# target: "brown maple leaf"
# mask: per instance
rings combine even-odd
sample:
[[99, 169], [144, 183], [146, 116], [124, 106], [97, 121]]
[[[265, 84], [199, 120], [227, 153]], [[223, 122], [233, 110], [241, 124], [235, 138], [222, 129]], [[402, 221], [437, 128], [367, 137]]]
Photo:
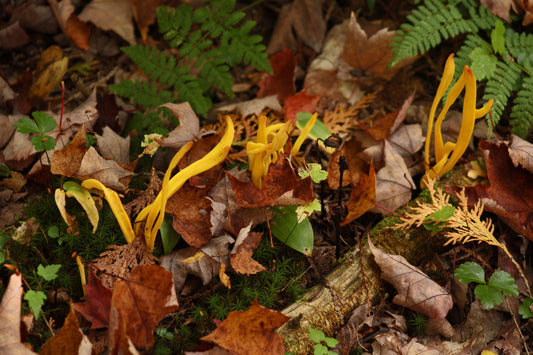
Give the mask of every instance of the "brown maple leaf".
[[91, 329], [95, 329], [99, 328], [108, 327], [109, 323], [109, 313], [111, 305], [112, 292], [108, 288], [104, 287], [101, 281], [96, 276], [92, 268], [89, 268], [88, 273], [88, 282], [85, 286], [86, 300], [84, 303], [74, 303], [73, 308], [84, 316], [88, 320], [92, 323]]
[[224, 321], [210, 334], [201, 338], [201, 340], [213, 342], [222, 348], [239, 355], [252, 354], [285, 354], [285, 349], [282, 337], [274, 330], [287, 322], [290, 318], [279, 312], [263, 307], [255, 300], [247, 311], [232, 311]]

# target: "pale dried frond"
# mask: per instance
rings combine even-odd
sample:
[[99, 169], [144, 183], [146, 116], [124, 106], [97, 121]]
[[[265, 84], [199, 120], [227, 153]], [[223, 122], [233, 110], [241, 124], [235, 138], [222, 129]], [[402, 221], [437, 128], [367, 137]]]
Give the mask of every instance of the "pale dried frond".
[[324, 113], [323, 122], [332, 134], [338, 134], [347, 133], [358, 127], [357, 118], [359, 111], [367, 107], [376, 99], [378, 93], [377, 91], [365, 95], [362, 99], [353, 106], [346, 109], [342, 105], [338, 104], [333, 111], [326, 110]]

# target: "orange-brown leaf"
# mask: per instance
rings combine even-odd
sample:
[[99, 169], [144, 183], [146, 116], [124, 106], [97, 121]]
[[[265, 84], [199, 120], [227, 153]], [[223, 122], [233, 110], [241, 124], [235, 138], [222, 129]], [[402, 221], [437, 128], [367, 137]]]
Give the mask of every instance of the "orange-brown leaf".
[[210, 341], [227, 350], [240, 355], [251, 354], [276, 355], [285, 353], [285, 349], [282, 337], [274, 330], [287, 322], [290, 318], [277, 311], [271, 310], [259, 305], [256, 299], [247, 311], [236, 311], [230, 312], [227, 318], [210, 334], [201, 338], [201, 340]]
[[77, 321], [75, 312], [73, 307], [71, 307], [70, 311], [59, 333], [47, 341], [43, 346], [40, 353], [43, 355], [68, 354], [76, 354], [91, 353], [92, 345], [84, 335], [80, 329]]
[[347, 206], [348, 213], [345, 219], [340, 225], [344, 225], [356, 219], [372, 208], [376, 202], [376, 178], [374, 169], [371, 163], [368, 175], [364, 174], [361, 177], [359, 181], [352, 190]]
[[86, 152], [87, 152], [85, 127], [84, 123], [81, 128], [74, 137], [70, 144], [62, 149], [55, 152], [54, 153], [51, 160], [51, 170], [52, 174], [73, 177], [78, 171], [81, 165], [82, 160]]
[[267, 76], [259, 82], [259, 92], [257, 93], [257, 97], [263, 97], [273, 95], [277, 95], [280, 102], [283, 103], [285, 99], [295, 94], [296, 90], [295, 86], [296, 58], [289, 49], [286, 49], [270, 57], [270, 63], [274, 74]]

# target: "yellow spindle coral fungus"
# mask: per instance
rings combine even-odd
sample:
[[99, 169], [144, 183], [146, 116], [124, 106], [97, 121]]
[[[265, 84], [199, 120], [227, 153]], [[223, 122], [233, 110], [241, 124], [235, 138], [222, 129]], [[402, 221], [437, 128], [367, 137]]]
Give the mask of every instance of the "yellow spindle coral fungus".
[[[454, 56], [452, 53], [448, 58], [445, 65], [444, 72], [431, 108], [428, 124], [427, 135], [425, 146], [425, 164], [426, 170], [431, 178], [439, 177], [450, 171], [467, 149], [469, 143], [474, 129], [475, 120], [487, 114], [492, 106], [494, 100], [490, 100], [481, 108], [476, 110], [476, 101], [477, 87], [474, 75], [472, 69], [467, 66], [464, 67], [463, 72], [457, 81], [452, 87], [449, 92], [444, 105], [435, 123], [434, 131], [435, 141], [435, 165], [431, 168], [429, 160], [429, 152], [433, 130], [433, 126], [436, 110], [445, 92], [451, 83], [455, 69]], [[459, 134], [456, 143], [448, 142], [444, 143], [442, 137], [441, 126], [447, 112], [463, 90], [465, 87], [465, 94], [463, 108], [463, 118]]]

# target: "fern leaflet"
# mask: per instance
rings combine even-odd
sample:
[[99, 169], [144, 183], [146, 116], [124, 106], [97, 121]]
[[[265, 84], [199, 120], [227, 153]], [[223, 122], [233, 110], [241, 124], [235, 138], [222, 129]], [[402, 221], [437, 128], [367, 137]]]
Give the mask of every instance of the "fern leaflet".
[[533, 77], [529, 76], [523, 79], [521, 88], [513, 102], [512, 111], [510, 115], [511, 119], [510, 123], [512, 127], [512, 133], [524, 138], [528, 133], [530, 126], [533, 125]]

